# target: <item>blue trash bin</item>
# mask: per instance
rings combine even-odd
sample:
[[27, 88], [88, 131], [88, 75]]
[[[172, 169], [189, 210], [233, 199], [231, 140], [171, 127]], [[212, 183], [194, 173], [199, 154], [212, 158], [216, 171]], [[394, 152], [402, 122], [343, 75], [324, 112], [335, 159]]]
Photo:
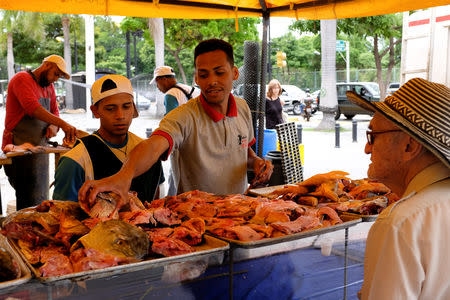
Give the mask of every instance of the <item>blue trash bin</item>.
[[[277, 134], [275, 129], [264, 129], [264, 130], [263, 152], [261, 157], [264, 158], [269, 151], [276, 151], [277, 149]], [[258, 129], [256, 132], [256, 149], [258, 149]]]

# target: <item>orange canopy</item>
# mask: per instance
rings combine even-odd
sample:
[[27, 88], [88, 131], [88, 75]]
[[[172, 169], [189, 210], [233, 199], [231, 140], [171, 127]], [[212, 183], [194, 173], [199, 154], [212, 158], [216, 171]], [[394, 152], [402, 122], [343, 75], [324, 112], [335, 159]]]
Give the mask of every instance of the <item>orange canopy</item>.
[[211, 19], [245, 17], [261, 17], [264, 11], [270, 12], [270, 17], [288, 17], [300, 19], [336, 19], [385, 14], [419, 9], [450, 4], [450, 0], [324, 0], [267, 0], [192, 0], [188, 1], [180, 0], [139, 0], [135, 1], [129, 0], [0, 0], [0, 8], [8, 10], [34, 11], [39, 12], [99, 15], [114, 15], [140, 17], [155, 17], [185, 19]]

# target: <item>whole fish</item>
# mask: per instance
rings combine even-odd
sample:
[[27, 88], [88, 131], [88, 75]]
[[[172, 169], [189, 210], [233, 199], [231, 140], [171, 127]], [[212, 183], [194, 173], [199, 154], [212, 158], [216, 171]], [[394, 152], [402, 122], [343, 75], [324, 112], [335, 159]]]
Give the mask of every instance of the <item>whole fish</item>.
[[82, 245], [86, 249], [94, 249], [101, 253], [112, 255], [119, 257], [132, 257], [138, 259], [140, 259], [147, 255], [149, 248], [149, 241], [146, 233], [141, 229], [135, 226], [119, 220], [108, 220], [99, 223], [87, 234], [81, 237], [70, 249], [71, 253]]

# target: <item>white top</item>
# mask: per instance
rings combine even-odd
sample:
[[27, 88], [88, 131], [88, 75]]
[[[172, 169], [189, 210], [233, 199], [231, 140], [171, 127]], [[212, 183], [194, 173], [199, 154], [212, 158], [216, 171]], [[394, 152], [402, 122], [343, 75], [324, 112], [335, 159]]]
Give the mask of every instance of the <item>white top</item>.
[[367, 239], [364, 270], [364, 281], [361, 292], [361, 299], [450, 299], [450, 240], [450, 170], [442, 163], [435, 163], [417, 174], [409, 184], [402, 199], [386, 208], [379, 216], [370, 231]]
[[[186, 96], [180, 89], [176, 88], [170, 88], [166, 93], [166, 95], [170, 95], [175, 97], [176, 98], [178, 102], [178, 106], [185, 104], [188, 100]], [[177, 83], [176, 85], [185, 90], [188, 95], [192, 91], [192, 87], [182, 83]], [[198, 97], [200, 95], [200, 91], [199, 89], [194, 87], [194, 91], [192, 92], [191, 99]]]
[[167, 155], [174, 149], [179, 151], [178, 164], [174, 166], [175, 179], [178, 183], [178, 193], [194, 190], [198, 190], [218, 194], [243, 193], [247, 186], [247, 169], [248, 147], [255, 142], [250, 109], [245, 101], [230, 94], [227, 116], [222, 115], [209, 106], [202, 96], [192, 99], [185, 104], [174, 109], [161, 120], [160, 127], [152, 134], [164, 136], [168, 140], [170, 145]]

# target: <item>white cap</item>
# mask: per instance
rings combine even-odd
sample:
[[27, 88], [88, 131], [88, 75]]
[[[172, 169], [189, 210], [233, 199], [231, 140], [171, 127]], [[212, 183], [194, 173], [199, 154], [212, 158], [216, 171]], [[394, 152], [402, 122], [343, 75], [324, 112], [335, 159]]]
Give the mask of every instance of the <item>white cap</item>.
[[154, 69], [154, 76], [150, 83], [151, 84], [155, 81], [157, 77], [166, 76], [175, 76], [175, 73], [172, 67], [168, 66], [161, 66]]
[[[94, 82], [91, 88], [91, 94], [93, 101], [94, 105], [103, 99], [109, 96], [121, 93], [126, 93], [130, 95], [134, 98], [133, 89], [131, 83], [129, 79], [121, 75], [105, 75]], [[134, 112], [133, 117], [138, 117], [138, 112], [135, 105], [133, 100]]]
[[61, 56], [57, 55], [51, 55], [45, 58], [44, 58], [43, 62], [50, 62], [55, 63], [60, 71], [64, 73], [65, 80], [70, 78], [70, 74], [67, 72], [66, 67], [66, 63], [64, 59]]

